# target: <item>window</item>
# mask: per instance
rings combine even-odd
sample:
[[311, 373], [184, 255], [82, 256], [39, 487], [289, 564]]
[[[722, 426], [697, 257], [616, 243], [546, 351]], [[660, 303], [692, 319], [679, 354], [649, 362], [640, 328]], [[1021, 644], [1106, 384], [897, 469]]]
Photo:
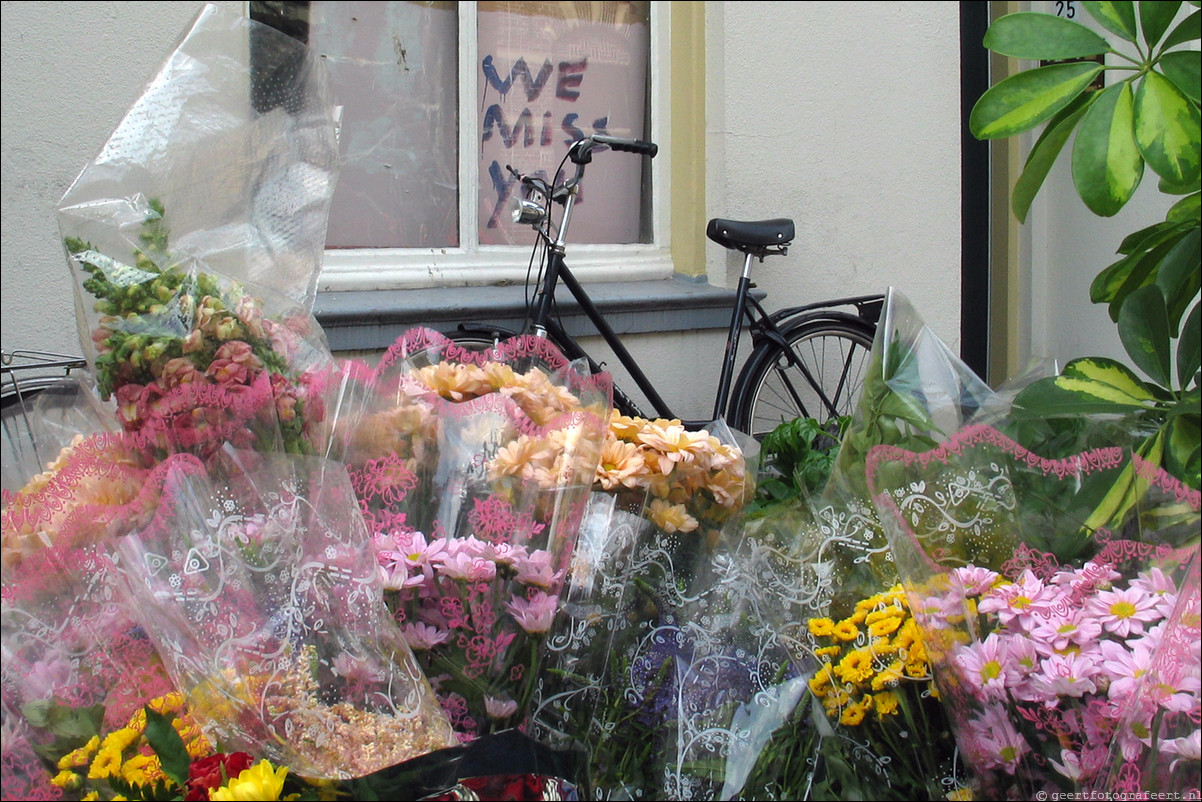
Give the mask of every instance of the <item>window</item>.
[[[666, 138], [666, 69], [659, 69], [668, 2], [327, 2], [251, 2], [251, 16], [302, 37], [325, 59], [342, 113], [343, 164], [332, 206], [322, 289], [358, 290], [523, 282], [535, 235], [512, 223], [508, 209], [516, 186], [507, 165], [526, 173], [554, 173], [573, 138], [594, 131], [653, 140]], [[663, 152], [654, 161], [627, 154], [601, 154], [592, 162], [572, 225], [573, 269], [593, 280], [661, 277], [672, 273], [667, 244], [667, 159]]]

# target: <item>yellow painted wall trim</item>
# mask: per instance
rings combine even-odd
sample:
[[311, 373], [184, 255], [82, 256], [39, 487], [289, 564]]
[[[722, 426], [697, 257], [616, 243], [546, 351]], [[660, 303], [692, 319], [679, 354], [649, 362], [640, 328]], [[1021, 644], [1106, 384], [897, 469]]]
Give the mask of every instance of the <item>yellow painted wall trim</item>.
[[670, 5], [671, 120], [669, 145], [673, 154], [670, 178], [672, 259], [676, 273], [692, 277], [704, 276], [706, 271], [704, 230], [706, 222], [705, 185], [705, 96], [706, 83], [705, 34], [705, 2], [677, 0]]

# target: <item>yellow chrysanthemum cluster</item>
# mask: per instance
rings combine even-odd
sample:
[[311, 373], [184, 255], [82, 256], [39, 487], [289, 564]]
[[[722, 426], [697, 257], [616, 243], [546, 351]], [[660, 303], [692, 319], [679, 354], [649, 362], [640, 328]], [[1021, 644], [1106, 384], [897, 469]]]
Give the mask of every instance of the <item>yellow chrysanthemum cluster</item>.
[[808, 623], [809, 631], [819, 645], [815, 653], [825, 661], [809, 682], [811, 692], [820, 700], [829, 718], [847, 726], [859, 726], [871, 712], [879, 719], [897, 714], [902, 700], [899, 694], [905, 683], [922, 683], [921, 690], [936, 694], [928, 656], [915, 621], [911, 615], [902, 587], [898, 585], [882, 593], [875, 594], [858, 602], [852, 615], [837, 622], [830, 618], [811, 618]]
[[[127, 725], [104, 736], [93, 736], [85, 745], [67, 753], [57, 763], [58, 772], [52, 779], [53, 783], [64, 790], [77, 791], [112, 778], [136, 785], [149, 785], [166, 778], [158, 758], [145, 738], [147, 719], [145, 709], [138, 709]], [[147, 706], [171, 719], [172, 725], [179, 734], [190, 757], [195, 760], [212, 754], [214, 749], [201, 730], [187, 713], [182, 695], [173, 692], [149, 701]]]
[[596, 484], [605, 491], [626, 488], [646, 489], [652, 498], [647, 508], [648, 518], [666, 532], [688, 532], [698, 529], [700, 517], [716, 523], [724, 521], [743, 506], [752, 491], [742, 453], [736, 446], [725, 443], [706, 430], [689, 431], [677, 420], [658, 419], [652, 420], [626, 416], [614, 410], [597, 473]]

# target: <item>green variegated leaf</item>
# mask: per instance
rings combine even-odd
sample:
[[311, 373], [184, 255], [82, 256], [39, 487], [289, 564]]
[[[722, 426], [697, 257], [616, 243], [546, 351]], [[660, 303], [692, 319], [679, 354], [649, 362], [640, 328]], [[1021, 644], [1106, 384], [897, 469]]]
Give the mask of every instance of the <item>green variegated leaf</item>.
[[1167, 302], [1169, 329], [1175, 336], [1180, 322], [1190, 302], [1202, 287], [1202, 249], [1200, 243], [1202, 232], [1198, 227], [1186, 231], [1161, 262], [1156, 272], [1155, 282], [1161, 289]]
[[1163, 42], [1162, 49], [1167, 50], [1181, 44], [1202, 38], [1202, 11], [1195, 11], [1174, 29]]
[[1090, 357], [1074, 360], [1067, 364], [1060, 375], [1039, 380], [1027, 386], [1014, 398], [1015, 415], [1023, 416], [1050, 417], [1085, 414], [1121, 414], [1152, 409], [1155, 404], [1155, 398], [1146, 385], [1128, 368], [1118, 361], [1103, 357]]
[[1176, 357], [1179, 383], [1182, 388], [1188, 387], [1202, 366], [1202, 305], [1195, 303], [1184, 324], [1178, 341]]
[[1165, 77], [1187, 97], [1196, 104], [1200, 102], [1202, 94], [1202, 59], [1197, 51], [1179, 51], [1165, 54], [1160, 61], [1160, 67]]
[[990, 25], [983, 39], [984, 46], [993, 52], [1012, 57], [1034, 60], [1055, 60], [1079, 58], [1105, 53], [1110, 49], [1106, 40], [1085, 26], [1073, 21], [1045, 13], [1019, 12], [1002, 16]]
[[1166, 220], [1175, 223], [1192, 223], [1196, 225], [1202, 215], [1202, 194], [1197, 191], [1174, 204], [1166, 215]]
[[1086, 357], [1071, 360], [1060, 373], [1062, 378], [1091, 382], [1112, 387], [1116, 391], [1134, 400], [1135, 404], [1144, 404], [1154, 401], [1155, 397], [1146, 384], [1128, 367], [1119, 361], [1105, 357]]
[[1104, 90], [1090, 106], [1081, 121], [1072, 152], [1072, 177], [1078, 193], [1089, 209], [1099, 216], [1112, 216], [1122, 209], [1137, 188], [1142, 177], [1144, 160], [1132, 134], [1132, 96], [1129, 82], [1123, 82]]
[[1152, 50], [1170, 26], [1181, 4], [1179, 0], [1157, 0], [1153, 2], [1139, 2], [1138, 7], [1141, 31], [1148, 50]]
[[1097, 92], [1080, 95], [1068, 106], [1051, 119], [1032, 148], [1013, 190], [1012, 207], [1018, 222], [1025, 222], [1030, 206], [1067, 141], [1084, 113], [1097, 97]]
[[1128, 0], [1124, 2], [1082, 2], [1085, 8], [1103, 27], [1130, 42], [1135, 42], [1137, 32], [1135, 11], [1133, 2]]
[[1164, 464], [1167, 471], [1172, 475], [1180, 478], [1195, 489], [1199, 489], [1199, 452], [1202, 433], [1196, 420], [1187, 416], [1179, 416], [1170, 420], [1166, 426], [1165, 433], [1166, 445], [1164, 455]]
[[1051, 65], [1023, 72], [1005, 79], [988, 89], [975, 104], [970, 114], [970, 131], [979, 139], [1004, 138], [1027, 130], [1050, 118], [1073, 101], [1081, 92], [1085, 91], [1102, 68], [1094, 62], [1074, 62]]
[[1123, 303], [1119, 311], [1118, 332], [1125, 349], [1135, 364], [1160, 386], [1167, 387], [1171, 384], [1171, 338], [1164, 294], [1158, 286], [1151, 284], [1132, 292]]
[[1202, 169], [1202, 156], [1199, 152], [1198, 142], [1202, 137], [1202, 121], [1198, 106], [1193, 103], [1170, 81], [1155, 71], [1145, 75], [1136, 93], [1134, 106], [1135, 126], [1135, 139], [1145, 160], [1157, 173], [1175, 184], [1184, 184], [1197, 179]]

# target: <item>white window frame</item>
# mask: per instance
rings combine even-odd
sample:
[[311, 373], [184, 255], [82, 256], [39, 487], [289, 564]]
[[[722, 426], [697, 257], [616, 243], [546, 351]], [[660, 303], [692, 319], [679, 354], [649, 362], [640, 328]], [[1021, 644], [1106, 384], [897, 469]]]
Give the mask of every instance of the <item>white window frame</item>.
[[[460, 158], [459, 247], [400, 249], [389, 248], [327, 249], [319, 282], [320, 291], [360, 291], [525, 283], [535, 237], [532, 231], [529, 244], [517, 246], [478, 245], [478, 210], [475, 201], [480, 186], [479, 159]], [[663, 279], [674, 273], [670, 250], [670, 149], [663, 146], [669, 141], [670, 93], [670, 0], [651, 0], [649, 83], [652, 140], [660, 144], [658, 155], [650, 161], [652, 180], [652, 243], [628, 245], [585, 245], [569, 243], [568, 264], [581, 281], [594, 282]], [[474, 1], [458, 3], [460, 84], [458, 102], [460, 124], [458, 144], [460, 154], [476, 154], [479, 148], [477, 5]], [[585, 177], [604, 175], [596, 171]]]

